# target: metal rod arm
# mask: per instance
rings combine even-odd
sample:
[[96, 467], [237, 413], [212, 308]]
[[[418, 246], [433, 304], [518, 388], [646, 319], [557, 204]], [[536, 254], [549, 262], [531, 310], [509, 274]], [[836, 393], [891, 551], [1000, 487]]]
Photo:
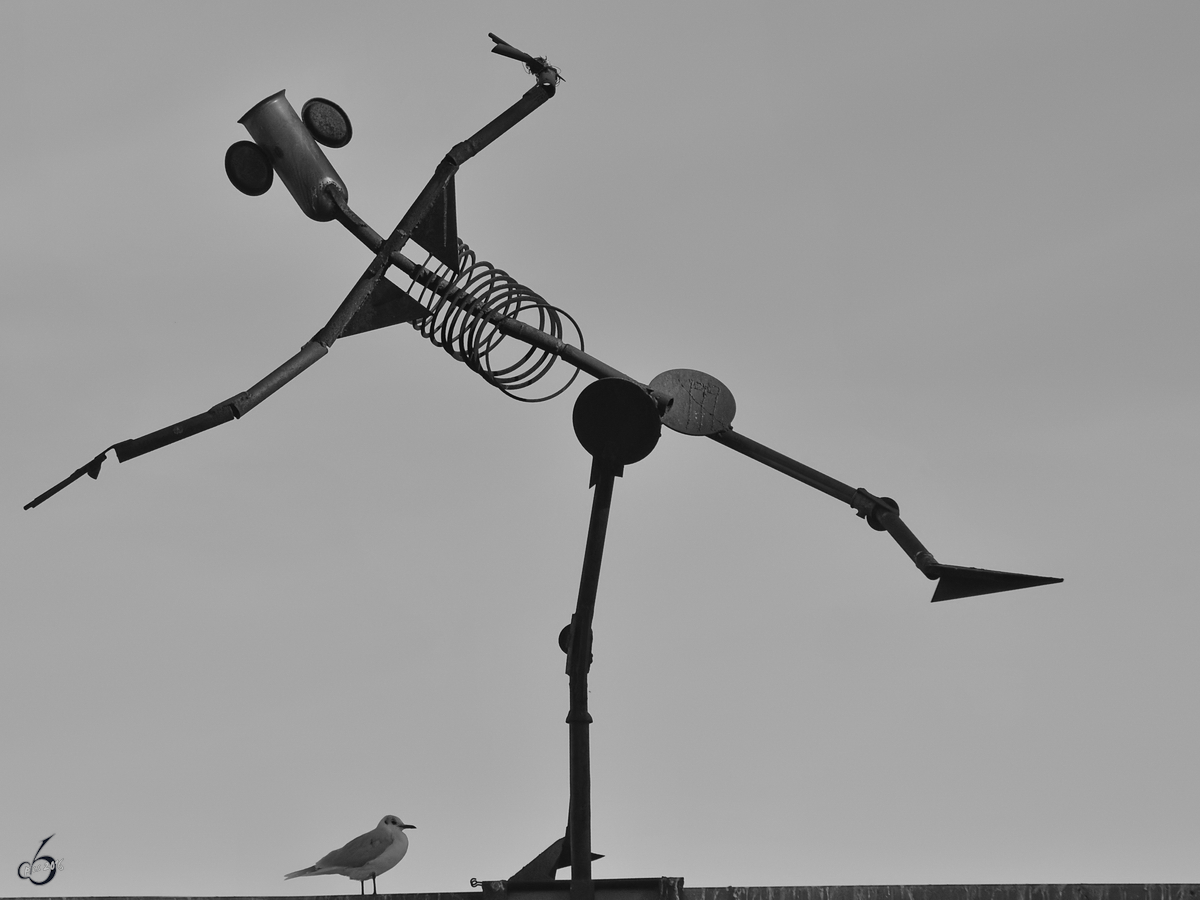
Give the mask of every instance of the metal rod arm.
[[515, 103], [470, 137], [456, 145], [447, 155], [446, 159], [459, 166], [480, 152], [554, 96], [556, 86], [540, 81], [531, 88]]
[[247, 390], [216, 405], [207, 411], [137, 438], [126, 440], [112, 446], [63, 481], [25, 505], [25, 509], [34, 508], [86, 473], [95, 479], [109, 450], [115, 450], [119, 462], [124, 462], [210, 429], [242, 416], [296, 377], [326, 354], [328, 349], [310, 341], [296, 354]]
[[323, 346], [309, 342], [296, 354], [247, 390], [216, 405], [206, 412], [138, 438], [124, 441], [113, 446], [119, 462], [123, 462], [242, 416], [296, 377], [325, 355], [327, 351]]

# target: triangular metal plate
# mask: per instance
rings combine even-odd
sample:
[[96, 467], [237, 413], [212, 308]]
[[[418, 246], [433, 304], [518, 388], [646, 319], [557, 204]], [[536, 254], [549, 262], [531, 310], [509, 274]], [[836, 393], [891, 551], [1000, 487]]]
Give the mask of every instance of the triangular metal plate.
[[459, 270], [459, 253], [456, 211], [455, 182], [452, 175], [443, 189], [436, 197], [432, 207], [417, 225], [412, 234], [412, 239], [441, 262], [457, 274]]
[[950, 565], [935, 564], [924, 568], [923, 572], [930, 578], [939, 578], [939, 583], [931, 600], [935, 602], [1062, 582], [1062, 578], [1040, 576]]
[[367, 299], [347, 324], [341, 333], [343, 337], [400, 323], [416, 321], [428, 315], [429, 311], [406, 292], [385, 278], [381, 278]]
[[[531, 884], [554, 882], [558, 870], [571, 866], [570, 833], [569, 828], [565, 836], [555, 841], [507, 881], [516, 883]], [[604, 855], [592, 852], [591, 857], [593, 861], [603, 858]]]

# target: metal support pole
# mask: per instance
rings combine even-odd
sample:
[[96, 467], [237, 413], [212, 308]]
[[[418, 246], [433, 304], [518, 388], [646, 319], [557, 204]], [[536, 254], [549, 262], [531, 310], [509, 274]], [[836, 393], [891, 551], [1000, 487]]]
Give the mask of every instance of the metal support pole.
[[593, 467], [594, 493], [576, 609], [572, 622], [567, 667], [570, 683], [570, 709], [566, 720], [569, 726], [570, 788], [570, 809], [569, 818], [571, 873], [571, 900], [594, 900], [594, 886], [592, 881], [590, 747], [590, 725], [593, 720], [588, 709], [588, 676], [592, 653], [592, 624], [615, 476], [613, 467], [597, 461]]
[[623, 474], [624, 466], [639, 461], [653, 450], [662, 429], [656, 402], [643, 389], [621, 378], [604, 378], [586, 387], [577, 400], [573, 413], [573, 428], [582, 445], [592, 456], [590, 482], [594, 492], [577, 602], [566, 643], [570, 704], [567, 722], [569, 727], [570, 803], [568, 827], [571, 870], [570, 900], [595, 900], [595, 890], [592, 878], [591, 823], [590, 736], [591, 716], [588, 709], [588, 675], [592, 659], [592, 625], [615, 477]]

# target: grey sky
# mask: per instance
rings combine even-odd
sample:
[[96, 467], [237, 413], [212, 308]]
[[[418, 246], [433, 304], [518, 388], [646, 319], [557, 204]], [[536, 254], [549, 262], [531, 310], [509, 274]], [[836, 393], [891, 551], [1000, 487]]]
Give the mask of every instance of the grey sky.
[[[1062, 585], [941, 604], [901, 551], [836, 502], [710, 442], [670, 433], [617, 483], [596, 617], [592, 701], [596, 876], [682, 875], [690, 885], [835, 883], [1200, 881], [1195, 569], [1197, 424], [1198, 8], [1192, 4], [275, 4], [0, 4], [6, 179], [0, 262], [4, 275], [3, 628], [0, 632], [1, 870], [12, 873], [46, 835], [65, 865], [55, 895], [252, 895], [344, 892], [349, 882], [281, 879], [391, 813], [417, 825], [407, 859], [380, 880], [386, 892], [466, 890], [470, 878], [506, 878], [561, 833], [567, 815], [567, 683], [555, 638], [573, 610], [590, 500], [587, 457], [570, 430], [572, 392], [545, 405], [514, 404], [404, 326], [353, 338], [245, 419], [82, 480], [33, 512], [20, 506], [108, 446], [200, 412], [256, 382], [321, 327], [368, 260], [338, 225], [307, 221], [281, 187], [249, 199], [227, 184], [221, 161], [247, 108], [283, 87], [297, 108], [312, 95], [340, 102], [354, 122], [355, 140], [331, 155], [359, 214], [389, 231], [443, 155], [532, 84], [519, 65], [490, 54], [489, 30], [559, 65], [567, 79], [556, 98], [462, 169], [457, 181], [461, 238], [577, 319], [591, 353], [643, 380], [677, 366], [711, 371], [734, 391], [739, 431], [845, 481], [899, 499], [907, 522], [942, 562], [1066, 577]], [[0, 877], [0, 897], [33, 892], [13, 875]]]

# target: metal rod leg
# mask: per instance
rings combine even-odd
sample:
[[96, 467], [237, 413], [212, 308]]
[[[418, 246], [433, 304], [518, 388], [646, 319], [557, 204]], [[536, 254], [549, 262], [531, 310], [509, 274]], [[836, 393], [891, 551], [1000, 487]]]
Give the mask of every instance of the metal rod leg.
[[588, 710], [588, 673], [591, 661], [592, 640], [591, 629], [613, 488], [615, 473], [609, 465], [597, 464], [594, 468], [595, 488], [576, 610], [572, 623], [570, 647], [566, 669], [570, 677], [570, 709], [568, 717], [570, 748], [570, 820], [571, 900], [595, 900], [591, 871], [590, 726], [592, 719]]

